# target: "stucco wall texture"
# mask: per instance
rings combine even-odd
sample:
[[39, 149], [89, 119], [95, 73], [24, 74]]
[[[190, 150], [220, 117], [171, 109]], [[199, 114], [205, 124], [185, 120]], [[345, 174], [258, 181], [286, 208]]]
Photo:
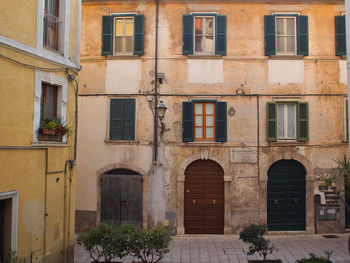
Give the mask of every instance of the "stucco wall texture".
[[[67, 88], [66, 114], [67, 114], [66, 124], [72, 128], [72, 132], [64, 143], [40, 142], [34, 142], [35, 133], [33, 135], [36, 69], [41, 68], [49, 69], [45, 73], [50, 74], [50, 69], [64, 68], [60, 70], [52, 70], [51, 75], [67, 79], [64, 65], [52, 62], [40, 54], [52, 52], [44, 48], [36, 49], [38, 3], [42, 3], [44, 9], [44, 1], [31, 0], [27, 1], [16, 1], [1, 1], [0, 6], [0, 55], [5, 56], [0, 59], [0, 88], [1, 92], [0, 105], [1, 114], [0, 121], [0, 199], [11, 204], [5, 212], [5, 219], [10, 221], [5, 227], [10, 234], [5, 238], [5, 248], [3, 252], [5, 262], [10, 249], [15, 250], [19, 257], [31, 262], [73, 262], [74, 233], [75, 189], [75, 167], [70, 168], [67, 161], [74, 158], [75, 94], [76, 86], [70, 81]], [[70, 20], [67, 27], [71, 33], [67, 39], [69, 57], [74, 61], [78, 60], [77, 51], [77, 1], [64, 1], [70, 4]], [[17, 199], [17, 208], [10, 202]], [[53, 51], [52, 56], [64, 56]], [[4, 58], [6, 57], [19, 62], [19, 64]], [[8, 41], [8, 45], [4, 44], [4, 40]]]
[[[267, 171], [274, 162], [283, 159], [292, 159], [301, 162], [306, 170], [306, 233], [315, 233], [313, 194], [318, 193], [315, 169], [335, 167], [333, 159], [342, 157], [347, 149], [344, 130], [346, 87], [346, 61], [335, 56], [334, 17], [343, 13], [345, 9], [342, 4], [321, 3], [267, 4], [250, 1], [243, 3], [221, 3], [211, 2], [190, 4], [179, 1], [159, 4], [159, 49], [158, 72], [165, 73], [165, 79], [159, 87], [160, 98], [168, 108], [164, 120], [166, 131], [159, 136], [159, 165], [153, 166], [152, 159], [154, 102], [148, 102], [146, 95], [152, 94], [154, 86], [155, 4], [117, 3], [110, 1], [99, 3], [90, 0], [82, 5], [82, 39], [81, 52], [83, 69], [79, 75], [80, 79], [77, 181], [77, 195], [76, 208], [79, 214], [95, 212], [98, 224], [100, 192], [97, 181], [101, 174], [114, 167], [135, 170], [145, 177], [143, 199], [144, 210], [143, 226], [168, 225], [167, 211], [176, 213], [176, 220], [170, 220], [171, 227], [183, 234], [183, 182], [185, 166], [198, 159], [211, 159], [217, 161], [225, 170], [225, 233], [236, 233], [251, 223], [267, 224]], [[293, 12], [309, 16], [309, 57], [264, 57], [264, 16], [274, 12]], [[182, 15], [192, 12], [216, 12], [227, 17], [227, 54], [223, 56], [202, 57], [182, 55]], [[206, 142], [182, 143], [182, 102], [195, 99], [214, 99], [227, 102], [227, 143]], [[145, 55], [131, 57], [101, 56], [101, 17], [112, 13], [136, 13], [145, 15]], [[280, 100], [309, 102], [309, 140], [305, 142], [268, 142], [266, 132], [266, 103]], [[136, 98], [136, 132], [135, 141], [112, 141], [108, 140], [109, 102], [110, 98]], [[255, 161], [244, 163], [232, 162], [232, 152], [241, 148], [253, 150], [258, 156]], [[340, 232], [344, 230], [344, 224], [326, 230], [330, 232]], [[342, 207], [339, 212], [344, 217]]]

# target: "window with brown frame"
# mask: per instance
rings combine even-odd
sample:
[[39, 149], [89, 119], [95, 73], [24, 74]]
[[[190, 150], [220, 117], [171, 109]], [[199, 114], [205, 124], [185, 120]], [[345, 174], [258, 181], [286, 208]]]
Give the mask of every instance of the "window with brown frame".
[[44, 19], [43, 40], [43, 45], [48, 48], [54, 50], [59, 51], [59, 28], [60, 24], [59, 13], [59, 4], [60, 0], [45, 0], [45, 10]]
[[58, 87], [43, 82], [42, 86], [42, 90], [41, 109], [41, 122], [46, 119], [53, 119], [57, 117], [57, 101]]
[[215, 140], [215, 103], [213, 102], [198, 102], [194, 103], [194, 140]]

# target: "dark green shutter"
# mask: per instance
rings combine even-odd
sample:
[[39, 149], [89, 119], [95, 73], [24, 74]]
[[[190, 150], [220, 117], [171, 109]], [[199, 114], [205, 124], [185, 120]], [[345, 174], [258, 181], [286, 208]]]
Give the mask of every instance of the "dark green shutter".
[[183, 113], [183, 124], [182, 122], [183, 128], [183, 141], [186, 142], [192, 142], [193, 140], [193, 103], [191, 102], [183, 102], [183, 109], [182, 107]]
[[136, 15], [134, 18], [134, 55], [143, 55], [144, 53], [144, 15]]
[[299, 55], [308, 56], [309, 54], [309, 50], [308, 31], [308, 16], [303, 16], [301, 15], [296, 17], [297, 19], [297, 54]]
[[194, 37], [193, 33], [194, 29], [194, 17], [191, 15], [183, 15], [183, 53], [184, 55], [193, 54], [193, 42]]
[[215, 115], [216, 129], [215, 131], [216, 137], [215, 141], [220, 142], [226, 142], [227, 140], [227, 103], [225, 102], [216, 102], [216, 107], [215, 111], [216, 113]]
[[103, 56], [108, 55], [112, 55], [113, 53], [113, 17], [111, 16], [102, 16], [102, 52], [101, 52]]
[[123, 115], [124, 119], [123, 124], [123, 137], [121, 137], [125, 140], [134, 140], [135, 138], [135, 100], [126, 100], [124, 101], [123, 110]]
[[346, 29], [345, 16], [335, 16], [335, 44], [336, 56], [345, 56], [346, 54]]
[[297, 140], [300, 141], [308, 141], [308, 117], [308, 103], [306, 102], [300, 102], [297, 104], [298, 108], [297, 117], [298, 127]]
[[349, 141], [349, 125], [348, 110], [348, 99], [346, 99], [346, 141]]
[[277, 54], [276, 53], [276, 49], [275, 30], [275, 16], [271, 15], [268, 15], [264, 16], [264, 22], [265, 42], [264, 41], [265, 48], [265, 56], [269, 56]]
[[122, 133], [123, 113], [123, 104], [121, 100], [111, 100], [110, 103], [110, 140], [118, 140], [122, 139]]
[[267, 103], [267, 141], [273, 142], [277, 141], [277, 103]]
[[226, 55], [226, 24], [227, 24], [226, 20], [227, 20], [225, 15], [217, 15], [216, 18], [216, 22], [215, 41], [215, 54], [218, 55]]
[[110, 137], [109, 135], [110, 140], [135, 140], [135, 100], [116, 99], [112, 99], [110, 103]]

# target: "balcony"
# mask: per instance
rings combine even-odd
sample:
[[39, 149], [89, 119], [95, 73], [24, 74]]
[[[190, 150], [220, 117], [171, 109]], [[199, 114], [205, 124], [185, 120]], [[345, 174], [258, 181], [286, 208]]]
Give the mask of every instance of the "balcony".
[[44, 19], [43, 40], [43, 45], [47, 48], [51, 50], [53, 50], [57, 52], [60, 52], [59, 41], [59, 30], [61, 21], [58, 17], [51, 14], [45, 14]]

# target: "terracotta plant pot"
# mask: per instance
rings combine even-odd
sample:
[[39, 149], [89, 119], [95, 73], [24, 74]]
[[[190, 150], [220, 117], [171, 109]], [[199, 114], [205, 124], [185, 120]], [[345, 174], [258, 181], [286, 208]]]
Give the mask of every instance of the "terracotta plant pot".
[[55, 135], [56, 133], [56, 128], [42, 128], [42, 134], [47, 135]]
[[56, 135], [65, 135], [67, 131], [66, 130], [64, 126], [60, 126], [56, 128]]

